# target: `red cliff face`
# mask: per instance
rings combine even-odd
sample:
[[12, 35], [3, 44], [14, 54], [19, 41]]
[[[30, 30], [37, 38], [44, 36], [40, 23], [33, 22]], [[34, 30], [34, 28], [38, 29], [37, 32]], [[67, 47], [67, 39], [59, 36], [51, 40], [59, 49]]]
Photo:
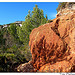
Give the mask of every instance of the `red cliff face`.
[[53, 22], [42, 25], [37, 28], [33, 29], [30, 35], [30, 39], [29, 43], [32, 55], [32, 61], [33, 67], [37, 70], [39, 70], [39, 72], [72, 72], [74, 71], [75, 73], [75, 10], [64, 9], [64, 10], [57, 14], [56, 18], [53, 21]]

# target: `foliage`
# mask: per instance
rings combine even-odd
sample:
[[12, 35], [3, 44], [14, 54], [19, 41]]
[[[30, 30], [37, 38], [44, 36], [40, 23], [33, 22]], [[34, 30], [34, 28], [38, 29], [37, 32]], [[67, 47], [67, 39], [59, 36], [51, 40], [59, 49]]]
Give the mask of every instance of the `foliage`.
[[61, 10], [72, 5], [73, 4], [75, 4], [75, 2], [59, 2], [59, 4], [56, 10], [57, 10], [57, 13], [60, 9]]
[[57, 12], [61, 9], [65, 8], [67, 2], [59, 2], [59, 4], [56, 10], [57, 10]]
[[[26, 44], [27, 42], [27, 45], [29, 41], [29, 37], [31, 30], [32, 32], [32, 29], [36, 28], [41, 25], [46, 23], [48, 18], [47, 19], [47, 14], [45, 19], [45, 16], [44, 18], [43, 10], [38, 8], [38, 6], [36, 4], [35, 7], [34, 7], [32, 12], [30, 12], [30, 9], [28, 13], [28, 14], [25, 19], [25, 22], [22, 23], [22, 27], [21, 28], [20, 27], [18, 31], [18, 35], [20, 39], [20, 40]], [[24, 36], [21, 36], [21, 32], [22, 34]]]
[[[20, 63], [27, 62], [27, 60], [25, 58], [25, 51], [22, 50], [22, 52], [19, 47], [18, 49], [15, 45], [11, 48], [9, 48], [5, 49], [5, 48], [1, 50], [0, 48], [1, 55], [0, 53], [0, 70], [1, 68], [0, 72], [1, 70], [2, 72], [5, 71], [5, 72], [10, 71], [13, 72], [11, 71], [16, 71], [15, 67], [16, 69], [16, 64], [19, 65]], [[13, 69], [13, 67], [14, 67], [14, 68]]]
[[5, 43], [5, 39], [3, 38], [4, 30], [2, 29], [0, 29], [0, 48], [2, 44], [3, 46]]
[[[30, 55], [29, 52], [25, 49], [28, 49], [26, 47], [28, 46], [24, 46], [19, 39], [20, 38], [16, 38], [18, 37], [17, 34], [17, 27], [13, 25], [15, 25], [16, 24], [12, 24], [12, 26], [10, 25], [9, 27], [1, 29], [0, 32], [0, 70], [1, 72], [5, 72], [9, 71], [7, 72], [12, 71], [16, 71], [15, 68], [20, 64], [28, 61], [32, 58], [29, 58], [32, 56], [28, 57]], [[16, 35], [17, 36], [14, 35], [15, 33]], [[15, 31], [16, 28], [16, 33]], [[26, 52], [27, 51], [27, 55]]]
[[53, 22], [53, 20], [49, 19], [51, 20], [47, 20], [47, 23]]
[[10, 27], [8, 27], [8, 31], [14, 38], [18, 38], [17, 31], [17, 25], [14, 23], [10, 24]]

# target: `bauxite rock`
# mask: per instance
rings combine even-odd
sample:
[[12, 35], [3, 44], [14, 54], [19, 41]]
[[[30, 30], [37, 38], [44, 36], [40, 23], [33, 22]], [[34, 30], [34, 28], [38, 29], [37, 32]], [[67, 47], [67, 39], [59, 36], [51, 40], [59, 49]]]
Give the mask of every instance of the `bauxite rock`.
[[[33, 29], [30, 35], [30, 39], [29, 43], [32, 55], [32, 61], [34, 68], [40, 71], [41, 72], [47, 72], [45, 71], [49, 72], [51, 72], [49, 71], [54, 72], [55, 69], [55, 72], [70, 72], [74, 70], [75, 68], [75, 10], [71, 10], [63, 9], [65, 11], [61, 11], [53, 21], [53, 22], [42, 25], [37, 28]], [[50, 71], [49, 70], [50, 68]]]

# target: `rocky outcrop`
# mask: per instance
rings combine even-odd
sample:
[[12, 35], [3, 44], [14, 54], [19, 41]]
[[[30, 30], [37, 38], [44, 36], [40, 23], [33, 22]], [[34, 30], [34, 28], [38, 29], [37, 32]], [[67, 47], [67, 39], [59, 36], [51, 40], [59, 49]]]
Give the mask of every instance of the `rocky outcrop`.
[[[33, 29], [30, 35], [30, 39], [29, 44], [31, 50], [32, 56], [32, 61], [31, 63], [33, 67], [33, 69], [35, 69], [35, 71], [44, 72], [75, 72], [75, 10], [65, 9], [64, 9], [58, 13], [56, 17], [53, 21], [53, 22], [42, 25], [37, 28]], [[30, 71], [25, 71], [23, 72], [28, 72]], [[22, 72], [24, 71], [22, 70], [20, 71]], [[32, 71], [33, 73], [34, 71], [34, 70]]]
[[42, 25], [37, 28], [33, 29], [30, 35], [30, 40], [29, 44], [31, 48], [32, 58], [34, 68], [35, 68], [41, 72], [41, 71], [45, 71], [44, 72], [50, 69], [51, 72], [54, 72], [55, 69], [55, 72], [71, 72], [73, 68], [73, 67], [75, 64], [75, 10], [63, 9], [65, 10], [61, 11], [53, 21], [53, 22]]

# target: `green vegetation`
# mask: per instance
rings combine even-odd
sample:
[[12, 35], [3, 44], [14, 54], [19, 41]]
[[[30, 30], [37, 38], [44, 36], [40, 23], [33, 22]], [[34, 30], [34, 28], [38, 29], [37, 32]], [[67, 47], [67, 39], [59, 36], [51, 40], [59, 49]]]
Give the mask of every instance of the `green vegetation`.
[[1, 33], [0, 36], [1, 36], [0, 39], [0, 70], [1, 72], [5, 72], [9, 71], [7, 72], [12, 71], [10, 72], [15, 71], [17, 70], [15, 70], [16, 66], [18, 66], [20, 63], [27, 62], [26, 54], [26, 50], [24, 45], [23, 48], [20, 42], [18, 42], [19, 38], [16, 38], [16, 36], [12, 34], [16, 32], [14, 32], [15, 30], [11, 27], [13, 26], [14, 28], [14, 24], [11, 24], [10, 27], [6, 28], [3, 28], [0, 32]]
[[60, 2], [57, 9], [56, 8], [57, 12], [61, 9], [64, 9], [66, 5], [67, 2]]
[[59, 4], [56, 10], [57, 10], [57, 13], [60, 9], [61, 10], [72, 5], [73, 4], [75, 4], [75, 2], [59, 2]]
[[53, 22], [53, 20], [49, 19], [51, 20], [47, 20], [47, 23]]
[[[28, 14], [25, 19], [25, 23], [24, 21], [21, 28], [18, 27], [19, 31], [18, 29], [18, 35], [20, 39], [23, 43], [27, 43], [27, 45], [29, 41], [29, 37], [31, 30], [32, 32], [32, 29], [36, 28], [41, 25], [46, 23], [47, 21], [47, 14], [45, 19], [45, 16], [44, 18], [43, 10], [38, 8], [38, 6], [36, 4], [35, 7], [34, 7], [32, 12], [30, 12], [30, 9], [28, 13]], [[22, 35], [23, 35], [23, 36], [22, 37]]]
[[29, 36], [32, 30], [37, 27], [43, 24], [51, 22], [51, 20], [48, 20], [47, 16], [47, 14], [45, 18], [44, 15], [44, 14], [42, 9], [39, 9], [37, 5], [34, 6], [36, 7], [34, 7], [32, 12], [30, 11], [29, 10], [28, 14], [25, 19], [25, 22], [22, 23], [22, 27], [19, 26], [14, 23], [10, 24], [10, 26], [5, 28], [0, 29], [0, 71], [3, 72], [11, 72], [16, 71], [15, 69], [18, 65], [29, 61], [30, 59], [31, 61], [31, 57], [30, 48], [28, 44], [29, 42]]
[[0, 48], [2, 44], [3, 46], [5, 43], [5, 39], [3, 37], [4, 32], [3, 29], [0, 29]]

